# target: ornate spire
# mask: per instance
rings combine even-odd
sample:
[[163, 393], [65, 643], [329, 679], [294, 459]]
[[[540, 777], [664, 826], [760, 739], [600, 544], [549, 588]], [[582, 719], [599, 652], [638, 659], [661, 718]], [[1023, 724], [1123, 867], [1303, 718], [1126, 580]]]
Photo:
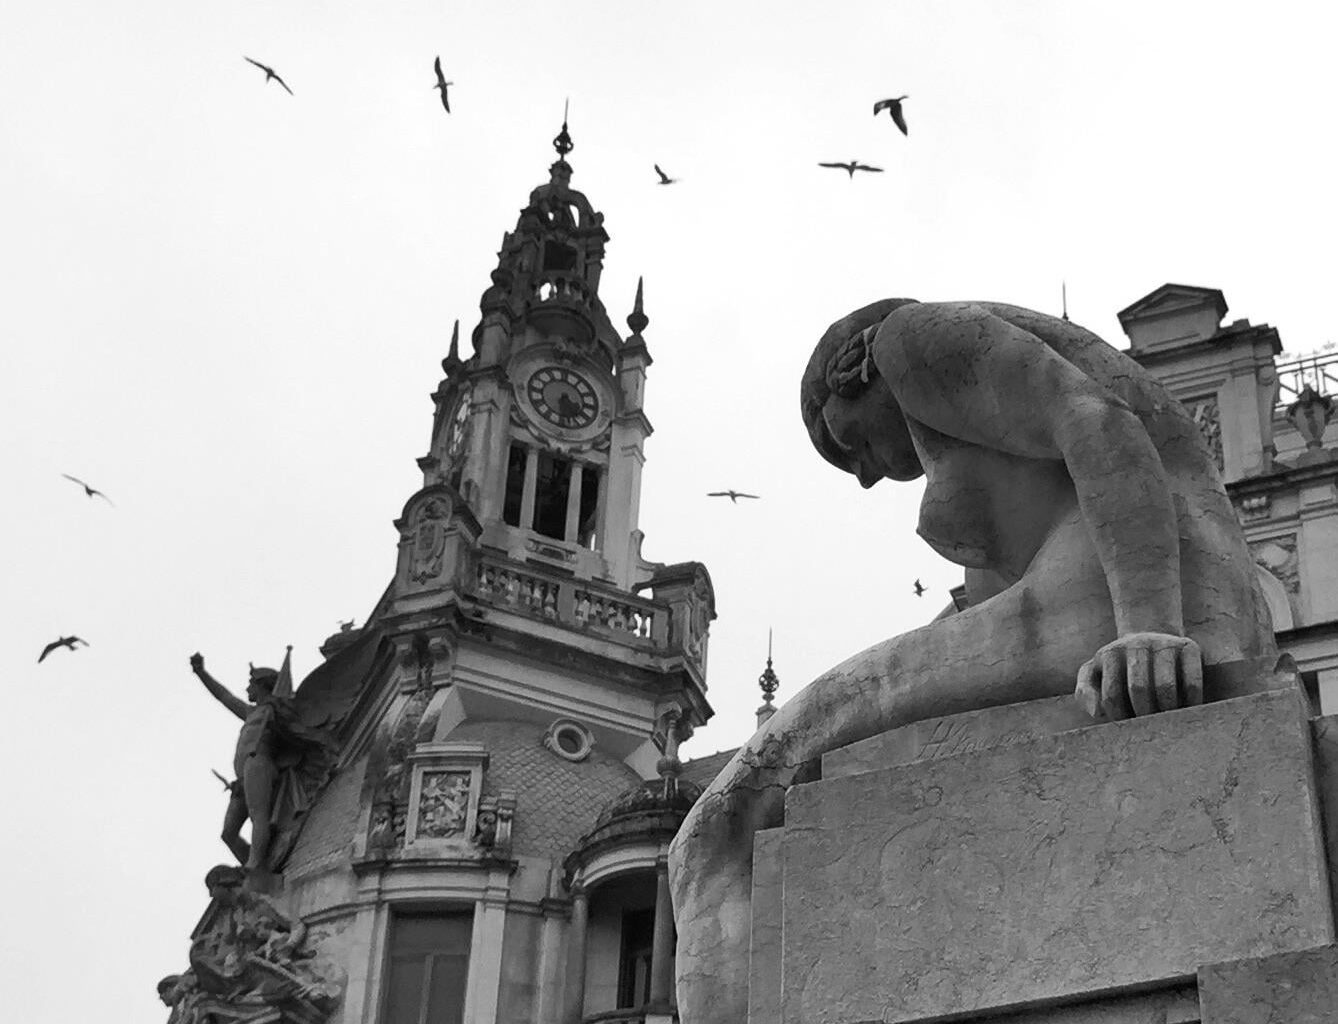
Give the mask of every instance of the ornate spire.
[[552, 145], [559, 155], [559, 160], [565, 162], [565, 155], [574, 149], [574, 144], [568, 130], [568, 102], [564, 99], [564, 118], [560, 132], [553, 140]]
[[558, 155], [558, 159], [550, 167], [550, 183], [564, 188], [569, 185], [572, 169], [565, 159], [566, 155], [574, 149], [574, 144], [568, 131], [567, 114], [567, 105], [564, 100], [564, 118], [560, 132], [551, 142]]
[[773, 697], [780, 684], [779, 679], [773, 669], [772, 654], [772, 629], [768, 630], [768, 652], [766, 666], [758, 681], [763, 694], [764, 703], [756, 710], [757, 724], [759, 728], [766, 723], [776, 710], [773, 704]]
[[633, 311], [628, 316], [626, 321], [634, 336], [638, 338], [649, 322], [644, 312], [643, 305], [643, 277], [639, 277], [634, 303]]

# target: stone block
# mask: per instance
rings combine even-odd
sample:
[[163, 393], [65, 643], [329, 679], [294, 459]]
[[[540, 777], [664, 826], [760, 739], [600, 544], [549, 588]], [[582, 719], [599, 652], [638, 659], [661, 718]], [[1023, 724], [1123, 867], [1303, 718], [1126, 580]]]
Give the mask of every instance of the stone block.
[[1333, 942], [1333, 923], [1313, 774], [1310, 727], [1302, 694], [1284, 689], [1123, 722], [1098, 725], [984, 750], [797, 786], [789, 792], [783, 841], [783, 1021], [787, 1024], [885, 1024], [1033, 1008], [1188, 982], [1203, 964], [1314, 947]]
[[1338, 1019], [1338, 947], [1331, 945], [1315, 949], [1203, 966], [1198, 973], [1202, 1024], [1331, 1024]]

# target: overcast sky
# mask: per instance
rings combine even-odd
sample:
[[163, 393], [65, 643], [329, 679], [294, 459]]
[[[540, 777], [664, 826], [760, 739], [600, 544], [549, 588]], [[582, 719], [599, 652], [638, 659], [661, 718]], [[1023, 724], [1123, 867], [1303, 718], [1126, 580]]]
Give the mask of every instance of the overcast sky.
[[[1124, 347], [1115, 312], [1166, 281], [1222, 288], [1236, 316], [1275, 324], [1292, 353], [1330, 341], [1335, 267], [1334, 14], [1322, 3], [1133, 2], [594, 2], [445, 5], [425, 2], [11, 0], [0, 20], [0, 405], [10, 440], [1, 447], [5, 726], [0, 752], [7, 831], [0, 979], [7, 1016], [27, 1024], [62, 1024], [89, 1014], [120, 1024], [165, 1018], [154, 982], [186, 964], [188, 933], [205, 904], [202, 874], [227, 856], [217, 837], [226, 799], [209, 768], [228, 772], [238, 722], [192, 678], [186, 660], [199, 649], [219, 679], [241, 691], [247, 662], [275, 664], [290, 643], [300, 677], [341, 618], [365, 618], [394, 569], [396, 514], [416, 488], [452, 319], [468, 339], [502, 237], [550, 163], [564, 97], [570, 97], [574, 182], [606, 216], [610, 240], [600, 295], [620, 329], [643, 274], [651, 367], [642, 517], [647, 558], [706, 562], [718, 594], [708, 679], [717, 719], [683, 750], [692, 757], [740, 743], [751, 731], [770, 625], [783, 698], [845, 656], [933, 617], [962, 575], [914, 537], [918, 485], [859, 486], [812, 452], [798, 416], [798, 379], [819, 333], [852, 308], [883, 297], [1001, 300], [1056, 313], [1066, 279], [1071, 317]], [[909, 139], [870, 113], [874, 100], [905, 93]], [[815, 163], [852, 158], [887, 169], [852, 181]], [[44, 643], [72, 631], [92, 646], [34, 663]], [[448, 117], [432, 89], [435, 54], [455, 83]], [[59, 474], [83, 476], [117, 502], [89, 501]], [[764, 496], [736, 506], [703, 495], [728, 486]], [[274, 66], [296, 95], [265, 81], [243, 54]], [[655, 161], [682, 182], [656, 187]]]

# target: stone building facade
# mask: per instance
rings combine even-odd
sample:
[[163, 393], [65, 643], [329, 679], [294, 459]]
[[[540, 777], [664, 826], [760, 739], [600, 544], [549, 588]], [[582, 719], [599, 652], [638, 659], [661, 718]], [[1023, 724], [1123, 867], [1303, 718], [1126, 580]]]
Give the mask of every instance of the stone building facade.
[[1220, 290], [1167, 283], [1117, 314], [1130, 343], [1129, 354], [1159, 377], [1196, 417], [1214, 454], [1254, 555], [1281, 649], [1294, 656], [1312, 700], [1326, 714], [1338, 712], [1338, 416], [1334, 416], [1334, 397], [1338, 395], [1338, 351], [1294, 359], [1282, 358], [1282, 343], [1276, 328], [1239, 319], [1224, 325], [1227, 304]]

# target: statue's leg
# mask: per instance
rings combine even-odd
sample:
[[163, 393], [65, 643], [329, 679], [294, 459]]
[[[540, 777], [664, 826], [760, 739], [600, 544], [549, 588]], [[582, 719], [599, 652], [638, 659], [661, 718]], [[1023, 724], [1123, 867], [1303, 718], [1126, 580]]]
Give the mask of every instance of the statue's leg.
[[221, 833], [222, 840], [240, 864], [246, 864], [250, 853], [250, 844], [240, 837], [240, 831], [248, 817], [246, 800], [242, 794], [234, 790], [229, 800]]
[[747, 1017], [751, 865], [754, 832], [782, 823], [785, 790], [805, 767], [824, 752], [906, 723], [972, 709], [1073, 692], [1079, 666], [1116, 633], [1105, 578], [1080, 519], [1075, 515], [1052, 535], [1022, 580], [976, 607], [872, 647], [821, 676], [788, 702], [745, 744], [693, 807], [670, 848], [670, 869], [677, 930], [678, 1002], [682, 1024], [742, 1024]]
[[271, 812], [277, 775], [277, 771], [272, 758], [262, 753], [246, 758], [241, 780], [251, 821], [251, 840], [249, 856], [243, 862], [248, 870], [263, 868], [268, 851], [271, 828]]

